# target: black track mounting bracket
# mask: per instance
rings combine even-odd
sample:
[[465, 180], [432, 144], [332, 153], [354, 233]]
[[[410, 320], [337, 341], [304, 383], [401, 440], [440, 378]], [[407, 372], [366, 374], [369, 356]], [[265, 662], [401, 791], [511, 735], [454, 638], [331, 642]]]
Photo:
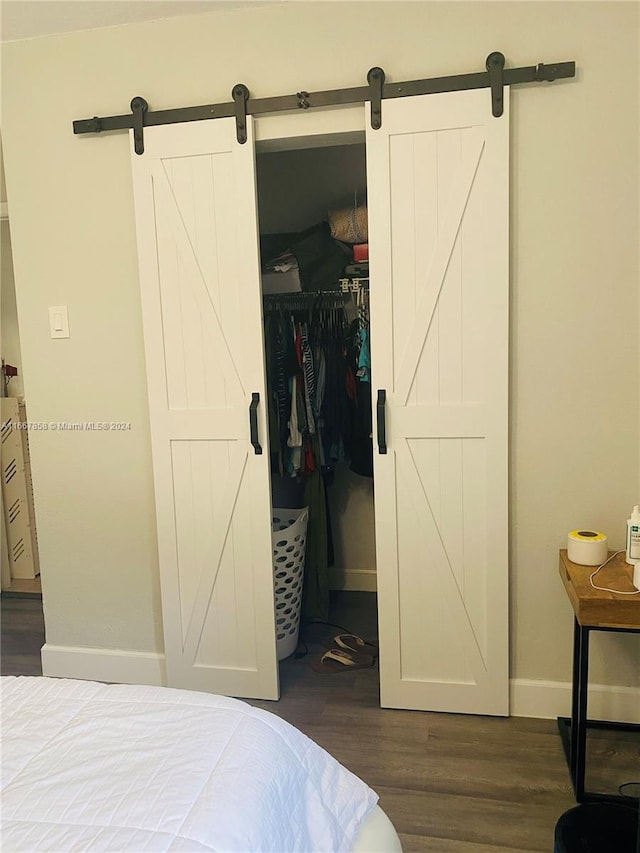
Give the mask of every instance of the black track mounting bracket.
[[383, 69], [379, 67], [372, 67], [367, 74], [367, 82], [369, 83], [371, 108], [371, 125], [374, 130], [380, 129], [382, 125], [382, 112], [381, 103], [383, 96], [383, 87], [385, 80], [385, 73]]
[[236, 84], [232, 90], [232, 97], [235, 104], [236, 134], [237, 140], [241, 145], [247, 142], [247, 103], [249, 96], [249, 89], [243, 84]]
[[301, 91], [296, 93], [297, 101], [298, 101], [297, 106], [301, 109], [308, 109], [312, 106], [309, 100], [309, 93], [306, 91]]
[[[148, 109], [148, 104], [146, 100], [139, 96], [133, 98], [130, 104], [133, 116], [132, 124], [132, 128], [134, 132], [134, 148], [136, 154], [141, 155], [144, 153], [144, 134], [143, 130], [144, 124], [144, 116]], [[96, 116], [93, 121], [101, 121]]]
[[489, 54], [486, 60], [486, 68], [489, 74], [492, 105], [492, 116], [498, 117], [502, 116], [504, 107], [503, 88], [504, 84], [503, 73], [505, 65], [505, 56], [501, 53], [496, 51]]

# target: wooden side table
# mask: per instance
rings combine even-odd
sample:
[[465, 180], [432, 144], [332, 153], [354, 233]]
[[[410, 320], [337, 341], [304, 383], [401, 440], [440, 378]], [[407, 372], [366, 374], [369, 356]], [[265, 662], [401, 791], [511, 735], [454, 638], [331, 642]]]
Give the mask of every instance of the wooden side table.
[[[640, 633], [640, 595], [620, 595], [595, 589], [591, 585], [589, 579], [595, 568], [576, 564], [568, 560], [567, 550], [560, 551], [559, 570], [566, 591], [574, 611], [574, 630], [572, 704], [571, 718], [558, 717], [558, 725], [571, 777], [576, 802], [603, 801], [630, 802], [629, 798], [585, 792], [585, 769], [587, 728], [615, 728], [625, 730], [640, 731], [640, 725], [606, 721], [591, 721], [587, 719], [588, 674], [589, 656], [589, 636], [591, 631], [613, 631], [627, 633]], [[595, 581], [598, 585], [631, 592], [635, 589], [632, 583], [632, 568], [625, 560], [625, 556], [623, 552], [614, 558], [598, 575]]]

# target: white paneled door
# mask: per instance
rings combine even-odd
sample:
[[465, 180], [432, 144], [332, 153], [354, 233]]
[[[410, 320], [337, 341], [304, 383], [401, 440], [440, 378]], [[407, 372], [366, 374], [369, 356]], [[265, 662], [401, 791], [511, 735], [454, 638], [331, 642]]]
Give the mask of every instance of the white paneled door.
[[259, 455], [250, 440], [250, 407], [254, 393], [260, 396], [255, 415], [258, 442], [266, 446], [265, 389], [253, 135], [252, 121], [248, 119], [249, 142], [238, 145], [233, 118], [213, 121], [145, 128], [145, 154], [132, 156], [156, 502], [164, 635], [168, 685], [243, 697], [278, 698], [278, 676], [275, 641], [268, 447]]
[[508, 714], [508, 569], [507, 484], [508, 420], [508, 232], [509, 94], [506, 90], [504, 116], [493, 118], [489, 91], [477, 90], [383, 101], [381, 130], [367, 130], [367, 158], [371, 292], [372, 372], [374, 388], [386, 390], [387, 454], [376, 452], [374, 474], [380, 644], [381, 703], [387, 707], [503, 715]]
[[[386, 408], [379, 413], [387, 434], [387, 453], [375, 453], [375, 519], [380, 637], [381, 703], [389, 707], [499, 715], [508, 713], [507, 413], [508, 371], [508, 242], [509, 92], [505, 89], [504, 116], [494, 119], [488, 90], [384, 100], [382, 129], [367, 131], [367, 166], [371, 276], [372, 391], [386, 390]], [[249, 697], [278, 697], [271, 543], [271, 519], [252, 121], [248, 119], [248, 143], [237, 144], [233, 119], [145, 128], [145, 155], [132, 154], [153, 452], [166, 659], [169, 685]], [[249, 410], [253, 394], [259, 394], [256, 428], [265, 452], [257, 455], [251, 442]]]

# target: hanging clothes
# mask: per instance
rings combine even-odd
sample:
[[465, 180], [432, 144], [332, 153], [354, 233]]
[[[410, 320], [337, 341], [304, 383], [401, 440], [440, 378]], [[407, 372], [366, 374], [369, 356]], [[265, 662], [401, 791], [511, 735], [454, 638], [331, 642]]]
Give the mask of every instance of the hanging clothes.
[[373, 474], [371, 380], [368, 323], [368, 303], [360, 296], [356, 304], [353, 295], [331, 293], [266, 296], [264, 302], [265, 337], [267, 342], [267, 381], [271, 446], [274, 457], [273, 467], [281, 476], [294, 478], [304, 486], [304, 503], [309, 509], [303, 601], [304, 620], [328, 618], [329, 602], [328, 568], [333, 564], [333, 547], [327, 490], [338, 462], [347, 461], [354, 473], [370, 478]]
[[327, 504], [324, 480], [320, 471], [316, 470], [306, 478], [304, 501], [309, 508], [309, 518], [307, 530], [306, 555], [302, 602], [302, 616], [304, 622], [317, 619], [327, 621], [329, 613], [329, 594], [328, 571], [329, 570]]

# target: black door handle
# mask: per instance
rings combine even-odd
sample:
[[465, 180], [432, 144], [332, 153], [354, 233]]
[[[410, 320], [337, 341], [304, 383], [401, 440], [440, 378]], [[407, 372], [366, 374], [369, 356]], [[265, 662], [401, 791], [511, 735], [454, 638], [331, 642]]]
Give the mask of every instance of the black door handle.
[[256, 392], [252, 392], [252, 400], [249, 409], [250, 437], [251, 444], [253, 445], [255, 454], [258, 455], [262, 454], [262, 448], [258, 440], [257, 408], [260, 400], [260, 395]]
[[386, 422], [385, 418], [386, 402], [386, 389], [379, 389], [377, 399], [377, 428], [378, 448], [380, 454], [387, 454], [386, 433]]

